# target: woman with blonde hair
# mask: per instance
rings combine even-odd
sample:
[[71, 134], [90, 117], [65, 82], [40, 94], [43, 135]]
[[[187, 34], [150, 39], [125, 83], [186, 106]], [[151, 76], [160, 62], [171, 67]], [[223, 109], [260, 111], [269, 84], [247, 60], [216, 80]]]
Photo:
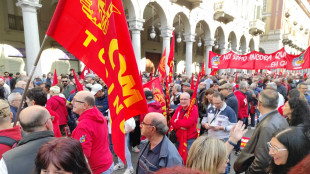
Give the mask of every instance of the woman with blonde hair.
[[189, 151], [186, 166], [189, 168], [203, 172], [209, 172], [210, 174], [214, 174], [225, 173], [225, 170], [229, 161], [228, 156], [231, 152], [234, 147], [247, 131], [241, 120], [231, 129], [230, 135], [231, 134], [229, 140], [225, 143], [221, 140], [211, 137], [205, 136], [201, 136], [194, 141]]

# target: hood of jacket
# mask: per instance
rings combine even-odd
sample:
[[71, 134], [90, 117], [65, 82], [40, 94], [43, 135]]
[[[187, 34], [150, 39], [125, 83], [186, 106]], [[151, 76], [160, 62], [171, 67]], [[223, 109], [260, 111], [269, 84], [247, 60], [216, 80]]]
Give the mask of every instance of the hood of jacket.
[[54, 98], [52, 99], [54, 99], [58, 102], [62, 104], [66, 105], [66, 99], [57, 95], [52, 97]]
[[103, 123], [101, 122], [105, 122], [105, 119], [101, 112], [100, 112], [96, 106], [92, 107], [94, 108], [85, 111], [81, 114], [78, 120], [78, 121], [82, 121], [84, 119], [88, 119], [98, 122]]

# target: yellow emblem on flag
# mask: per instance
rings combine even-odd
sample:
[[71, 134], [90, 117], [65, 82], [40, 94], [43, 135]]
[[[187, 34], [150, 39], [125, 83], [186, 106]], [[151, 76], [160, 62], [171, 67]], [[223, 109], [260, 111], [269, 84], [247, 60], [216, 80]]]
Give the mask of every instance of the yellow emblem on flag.
[[[108, 5], [107, 6], [106, 0], [80, 0], [80, 2], [82, 5], [82, 10], [86, 15], [96, 26], [102, 30], [104, 35], [106, 35], [108, 30], [109, 24], [109, 19], [114, 11], [115, 13], [120, 14], [121, 14], [119, 10], [112, 4], [112, 2]], [[93, 1], [98, 3], [97, 8], [99, 9], [96, 9], [92, 10]], [[94, 10], [99, 11], [99, 15], [101, 16], [94, 16]]]

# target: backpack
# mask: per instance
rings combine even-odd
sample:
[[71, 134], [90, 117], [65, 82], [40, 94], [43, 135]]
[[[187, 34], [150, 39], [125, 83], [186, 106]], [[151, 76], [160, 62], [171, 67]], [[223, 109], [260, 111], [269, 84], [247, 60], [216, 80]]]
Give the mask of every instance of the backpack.
[[4, 144], [9, 146], [13, 148], [15, 148], [17, 145], [18, 141], [12, 138], [4, 136], [0, 136], [0, 144]]

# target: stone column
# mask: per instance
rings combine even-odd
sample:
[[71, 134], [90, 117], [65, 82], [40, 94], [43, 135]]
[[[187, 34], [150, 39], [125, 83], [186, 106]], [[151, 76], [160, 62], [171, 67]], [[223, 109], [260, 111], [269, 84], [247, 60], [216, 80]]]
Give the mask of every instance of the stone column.
[[[165, 27], [162, 28], [160, 28], [161, 32], [161, 35], [160, 35], [163, 39], [163, 49], [162, 53], [166, 48], [166, 72], [169, 72], [169, 67], [167, 65], [169, 55], [170, 51], [170, 39], [173, 35], [172, 36], [173, 28]], [[173, 49], [172, 51], [174, 51]]]
[[[221, 55], [225, 54], [229, 51], [228, 48], [228, 42], [224, 43], [220, 43], [219, 50], [220, 48], [220, 53]], [[228, 71], [225, 69], [226, 70], [220, 69], [218, 73], [221, 75], [222, 73]]]
[[[17, 0], [19, 1], [15, 4], [19, 7], [22, 8], [23, 17], [24, 33], [25, 40], [26, 54], [26, 58], [27, 72], [28, 76], [30, 74], [34, 64], [35, 60], [40, 49], [40, 44], [38, 27], [37, 14], [37, 9], [41, 8], [42, 6], [39, 2], [39, 0]], [[40, 60], [37, 65], [36, 70], [33, 77], [37, 76], [37, 75], [41, 76], [42, 75], [41, 60]]]
[[141, 58], [141, 31], [143, 31], [143, 24], [144, 20], [142, 19], [130, 19], [128, 20], [129, 26], [129, 30], [133, 31], [132, 32], [132, 44], [134, 51], [136, 59], [136, 61], [140, 72], [142, 69], [142, 68], [140, 64]]
[[185, 64], [186, 68], [186, 75], [190, 77], [191, 77], [192, 73], [191, 67], [192, 63], [193, 49], [193, 42], [195, 42], [195, 34], [185, 34], [184, 37], [185, 38], [184, 42], [186, 42], [186, 66]]
[[214, 41], [216, 40], [212, 39], [207, 39], [205, 40], [206, 52], [205, 67], [205, 71], [206, 75], [209, 75], [211, 73], [211, 69], [209, 68], [208, 67], [210, 57], [209, 56], [209, 52], [212, 51], [212, 47], [214, 46]]

